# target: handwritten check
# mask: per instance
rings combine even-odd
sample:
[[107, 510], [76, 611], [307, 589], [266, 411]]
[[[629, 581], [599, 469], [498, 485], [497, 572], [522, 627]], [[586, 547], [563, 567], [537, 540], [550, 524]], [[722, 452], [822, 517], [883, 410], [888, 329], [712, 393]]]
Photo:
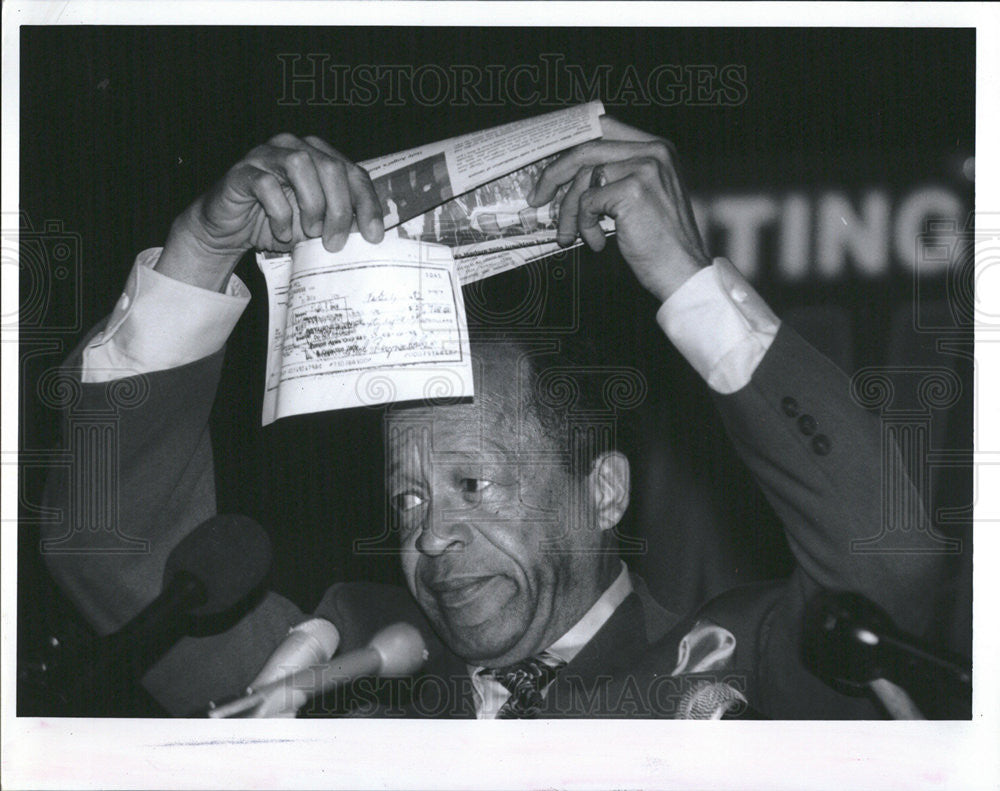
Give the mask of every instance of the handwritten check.
[[329, 253], [318, 238], [297, 245], [291, 254], [258, 254], [258, 262], [267, 283], [269, 302], [269, 337], [262, 425], [290, 415], [409, 400], [456, 398], [474, 395], [464, 303], [450, 248], [446, 246], [388, 236], [375, 246], [354, 232], [341, 252]]

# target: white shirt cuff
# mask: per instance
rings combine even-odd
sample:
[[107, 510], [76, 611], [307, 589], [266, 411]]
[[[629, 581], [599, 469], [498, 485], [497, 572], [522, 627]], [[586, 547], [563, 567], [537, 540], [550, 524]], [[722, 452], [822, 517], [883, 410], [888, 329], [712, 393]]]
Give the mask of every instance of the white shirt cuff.
[[224, 293], [214, 292], [176, 280], [153, 270], [162, 248], [152, 248], [139, 254], [126, 282], [124, 292], [118, 301], [103, 331], [97, 334], [84, 350], [82, 357], [82, 381], [89, 383], [109, 381], [123, 377], [178, 367], [213, 354], [222, 348], [250, 300], [250, 292], [238, 277], [232, 275]]
[[666, 300], [657, 313], [657, 321], [670, 340], [713, 390], [723, 394], [736, 392], [748, 383], [778, 331], [781, 322], [742, 275], [726, 258], [715, 258], [712, 265], [694, 275]]

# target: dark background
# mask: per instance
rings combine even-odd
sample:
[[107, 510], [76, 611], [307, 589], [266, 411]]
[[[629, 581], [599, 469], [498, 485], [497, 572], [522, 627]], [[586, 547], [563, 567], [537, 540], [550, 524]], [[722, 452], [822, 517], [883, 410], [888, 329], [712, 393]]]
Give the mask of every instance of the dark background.
[[[853, 199], [873, 185], [894, 194], [925, 184], [946, 186], [971, 209], [973, 184], [961, 166], [974, 152], [974, 30], [617, 30], [567, 29], [233, 28], [25, 27], [21, 38], [21, 250], [31, 239], [34, 269], [22, 267], [21, 474], [19, 613], [22, 643], [61, 606], [38, 560], [38, 528], [46, 452], [57, 446], [57, 415], [37, 396], [37, 384], [114, 305], [137, 252], [162, 243], [173, 218], [248, 150], [279, 131], [320, 135], [357, 161], [554, 109], [538, 104], [391, 106], [383, 100], [366, 107], [278, 103], [287, 89], [280, 54], [326, 53], [335, 64], [493, 64], [504, 68], [539, 63], [539, 53], [560, 53], [586, 70], [609, 63], [617, 76], [628, 63], [642, 76], [661, 63], [745, 66], [745, 97], [738, 106], [632, 106], [607, 108], [627, 123], [662, 134], [677, 144], [690, 188], [697, 194], [841, 190]], [[664, 340], [653, 319], [657, 305], [639, 289], [613, 251], [602, 257], [580, 252], [551, 263], [508, 274], [465, 296], [472, 310], [513, 305], [541, 281], [549, 291], [547, 314], [531, 320], [543, 327], [577, 304], [580, 331], [605, 342], [614, 364], [636, 366], [648, 377], [650, 394], [638, 413], [641, 441], [632, 454], [637, 475], [630, 531], [646, 541], [643, 551], [629, 557], [668, 606], [684, 611], [732, 584], [787, 572], [789, 554], [771, 512], [731, 453], [702, 385]], [[220, 510], [253, 514], [270, 530], [277, 552], [270, 585], [309, 610], [332, 581], [347, 579], [397, 580], [396, 562], [387, 552], [359, 553], [351, 544], [357, 537], [378, 537], [384, 518], [379, 411], [373, 409], [297, 417], [259, 429], [267, 314], [262, 278], [249, 256], [236, 271], [256, 294], [228, 346], [228, 361], [213, 420]], [[955, 406], [932, 412], [931, 449], [960, 451], [958, 465], [931, 471], [931, 505], [952, 515], [939, 532], [962, 540], [962, 552], [953, 555], [953, 589], [943, 591], [937, 640], [968, 654], [971, 637], [971, 444], [973, 404], [970, 325], [947, 302], [963, 263], [919, 282], [920, 311], [950, 319], [940, 332], [914, 331], [916, 281], [906, 267], [889, 260], [879, 275], [865, 275], [850, 266], [837, 277], [785, 282], [765, 263], [754, 283], [774, 309], [847, 369], [898, 364], [946, 367], [961, 376], [962, 392]], [[73, 252], [68, 269], [56, 270], [52, 241], [66, 238]], [[725, 240], [708, 234], [716, 252]]]

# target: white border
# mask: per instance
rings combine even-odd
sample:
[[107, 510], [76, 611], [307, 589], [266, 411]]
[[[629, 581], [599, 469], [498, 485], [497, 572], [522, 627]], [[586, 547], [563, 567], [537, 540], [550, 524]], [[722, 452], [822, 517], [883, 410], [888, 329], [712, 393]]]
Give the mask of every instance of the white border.
[[[992, 788], [1000, 786], [997, 657], [1000, 653], [995, 602], [1000, 544], [993, 524], [978, 524], [975, 539], [975, 713], [972, 723], [836, 723], [754, 722], [701, 723], [596, 721], [467, 723], [398, 721], [239, 721], [54, 720], [14, 719], [16, 530], [5, 528], [2, 535], [3, 779], [7, 788], [317, 788], [763, 788], [774, 789], [833, 788]], [[614, 26], [742, 26], [977, 27], [977, 208], [1000, 210], [997, 107], [1000, 96], [1000, 10], [988, 4], [930, 3], [714, 3], [706, 4], [602, 3], [204, 2], [8, 2], [3, 5], [3, 212], [17, 211], [19, 24], [134, 24], [331, 25], [346, 24], [447, 25]], [[1000, 368], [1000, 332], [978, 333], [977, 459], [1000, 461], [1000, 413], [995, 374]], [[16, 451], [17, 357], [15, 339], [4, 333], [2, 451]], [[1000, 516], [1000, 466], [979, 465], [977, 518]], [[979, 306], [1000, 306], [1000, 267], [977, 261]], [[2, 503], [4, 518], [16, 513], [16, 468], [3, 464]], [[2, 267], [3, 313], [17, 296], [16, 267]]]

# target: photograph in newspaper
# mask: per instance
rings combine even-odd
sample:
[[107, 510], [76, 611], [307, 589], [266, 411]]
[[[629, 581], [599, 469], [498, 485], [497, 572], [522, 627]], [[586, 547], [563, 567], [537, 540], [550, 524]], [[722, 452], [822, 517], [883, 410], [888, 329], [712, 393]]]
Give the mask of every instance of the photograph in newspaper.
[[418, 217], [401, 224], [401, 234], [408, 238], [461, 247], [514, 236], [524, 241], [524, 246], [554, 239], [557, 216], [552, 203], [537, 208], [528, 206], [526, 198], [543, 169], [554, 157], [550, 157], [495, 180], [449, 201]]
[[452, 189], [444, 153], [440, 152], [405, 167], [375, 178], [371, 180], [384, 210], [384, 220], [387, 226], [391, 227], [399, 223], [401, 217], [411, 217], [426, 212], [452, 197]]

